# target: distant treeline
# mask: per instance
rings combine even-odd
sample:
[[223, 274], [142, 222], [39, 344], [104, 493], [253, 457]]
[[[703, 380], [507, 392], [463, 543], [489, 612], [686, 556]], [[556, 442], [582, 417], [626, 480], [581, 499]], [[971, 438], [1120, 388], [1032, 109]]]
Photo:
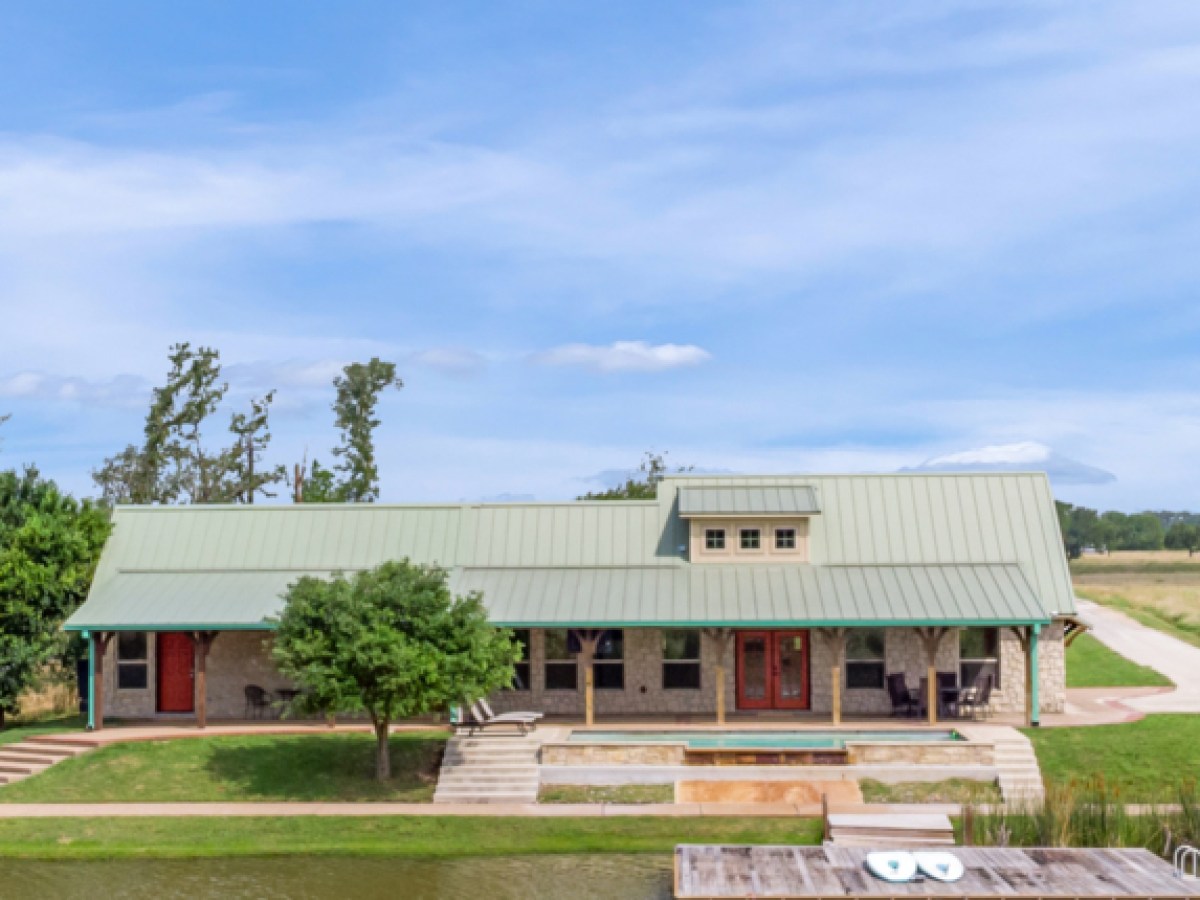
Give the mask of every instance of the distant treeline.
[[1078, 558], [1086, 549], [1102, 553], [1117, 550], [1138, 550], [1187, 549], [1190, 555], [1200, 548], [1200, 514], [1191, 512], [1149, 511], [1133, 514], [1111, 511], [1101, 513], [1096, 510], [1059, 501], [1057, 507], [1065, 547], [1069, 558]]

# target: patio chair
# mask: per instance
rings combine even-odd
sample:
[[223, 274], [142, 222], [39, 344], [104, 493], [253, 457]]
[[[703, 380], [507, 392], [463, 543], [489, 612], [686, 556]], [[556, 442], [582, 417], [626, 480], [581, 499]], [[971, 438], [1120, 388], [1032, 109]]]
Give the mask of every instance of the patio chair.
[[531, 729], [536, 727], [536, 723], [527, 719], [505, 719], [489, 717], [484, 713], [477, 702], [473, 702], [466, 706], [466, 720], [455, 724], [457, 729], [466, 731], [468, 735], [490, 728], [504, 727], [517, 729], [521, 735], [525, 735]]
[[972, 686], [961, 695], [959, 701], [959, 709], [960, 715], [970, 714], [971, 718], [975, 720], [981, 712], [985, 717], [989, 714], [990, 697], [994, 683], [994, 674], [979, 674]]
[[244, 687], [245, 705], [245, 718], [262, 718], [265, 712], [270, 710], [273, 700], [271, 693], [260, 686], [251, 684]]
[[908, 687], [903, 673], [895, 673], [887, 676], [887, 688], [892, 707], [893, 716], [898, 716], [902, 714], [913, 716], [918, 714], [919, 704]]
[[544, 713], [527, 711], [515, 711], [496, 714], [485, 698], [481, 698], [477, 701], [481, 710], [488, 719], [500, 721], [526, 721], [535, 729], [536, 723], [544, 717]]

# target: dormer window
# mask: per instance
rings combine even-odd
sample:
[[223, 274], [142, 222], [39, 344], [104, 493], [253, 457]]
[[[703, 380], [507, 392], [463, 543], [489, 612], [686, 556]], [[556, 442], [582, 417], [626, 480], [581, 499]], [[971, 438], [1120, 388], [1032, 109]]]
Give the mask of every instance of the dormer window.
[[753, 551], [761, 549], [761, 529], [755, 528], [745, 528], [740, 530], [740, 549]]
[[705, 549], [709, 551], [721, 551], [725, 549], [725, 529], [717, 528], [705, 529]]
[[775, 548], [778, 550], [785, 550], [790, 551], [796, 549], [796, 528], [776, 528], [774, 533], [775, 535]]

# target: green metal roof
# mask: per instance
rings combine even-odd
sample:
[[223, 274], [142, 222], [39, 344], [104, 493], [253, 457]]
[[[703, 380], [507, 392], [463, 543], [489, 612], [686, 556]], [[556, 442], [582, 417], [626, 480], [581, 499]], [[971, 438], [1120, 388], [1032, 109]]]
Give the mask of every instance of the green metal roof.
[[681, 486], [678, 491], [678, 508], [680, 517], [732, 515], [736, 516], [809, 516], [819, 513], [820, 509], [814, 489], [809, 485], [776, 484], [752, 486]]
[[[578, 624], [674, 622], [800, 623], [836, 614], [848, 621], [917, 621], [926, 614], [957, 621], [1045, 620], [1074, 612], [1073, 596], [1049, 484], [1042, 474], [902, 474], [883, 476], [670, 476], [660, 483], [656, 501], [391, 506], [359, 505], [119, 507], [87, 602], [67, 622], [70, 629], [129, 627], [251, 627], [278, 610], [280, 595], [299, 574], [361, 569], [404, 557], [449, 568], [460, 591], [479, 585], [497, 622], [565, 624], [578, 615]], [[707, 502], [708, 488], [754, 500], [766, 512], [766, 496], [791, 497], [793, 510], [810, 494], [821, 514], [810, 519], [810, 565], [694, 564], [687, 560], [688, 526], [680, 511], [686, 492]], [[526, 595], [510, 591], [524, 577], [530, 586]]]

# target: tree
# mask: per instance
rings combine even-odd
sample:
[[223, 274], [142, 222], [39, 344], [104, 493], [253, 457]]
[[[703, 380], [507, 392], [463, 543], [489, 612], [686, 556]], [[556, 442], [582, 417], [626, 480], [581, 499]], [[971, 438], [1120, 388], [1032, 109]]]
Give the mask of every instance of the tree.
[[[654, 499], [657, 494], [657, 486], [669, 472], [665, 457], [667, 452], [660, 454], [648, 449], [644, 454], [642, 461], [634, 474], [627, 478], [624, 484], [604, 491], [587, 493], [577, 499], [583, 500], [605, 500]], [[681, 466], [675, 469], [676, 474], [693, 470], [692, 466]]]
[[256, 459], [264, 452], [271, 438], [266, 426], [274, 391], [251, 401], [251, 412], [232, 415], [229, 428], [235, 439], [231, 446], [209, 451], [202, 441], [202, 426], [217, 412], [229, 389], [221, 379], [219, 351], [183, 343], [172, 346], [169, 356], [171, 366], [164, 385], [154, 390], [146, 419], [141, 447], [130, 444], [93, 472], [93, 478], [108, 503], [197, 503], [252, 502], [257, 494], [272, 496], [267, 487], [284, 479], [283, 466], [271, 468], [256, 466]]
[[36, 469], [28, 466], [22, 473], [11, 471], [0, 472], [0, 728], [7, 714], [16, 713], [18, 698], [33, 682], [49, 660], [64, 648], [65, 637], [60, 630], [61, 623], [84, 599], [110, 526], [106, 511], [86, 501], [81, 503], [61, 493], [52, 481], [42, 479]]
[[341, 443], [332, 452], [339, 461], [329, 470], [314, 459], [311, 470], [298, 470], [296, 497], [297, 502], [372, 502], [379, 498], [379, 476], [375, 458], [374, 431], [382, 423], [374, 415], [383, 390], [392, 387], [400, 390], [404, 384], [396, 374], [396, 364], [373, 358], [367, 363], [353, 363], [344, 367], [342, 375], [335, 378], [336, 399], [332, 407], [335, 413], [335, 424], [341, 431]]
[[1167, 531], [1165, 537], [1165, 546], [1170, 549], [1187, 549], [1190, 558], [1200, 546], [1200, 527], [1184, 522], [1175, 522]]
[[512, 682], [514, 665], [520, 652], [510, 632], [490, 626], [480, 593], [454, 598], [447, 586], [447, 573], [439, 567], [413, 564], [406, 559], [348, 576], [337, 572], [328, 580], [305, 576], [289, 587], [276, 633], [273, 653], [281, 671], [304, 688], [299, 705], [310, 712], [367, 712], [376, 734], [376, 778], [382, 781], [391, 777], [387, 735], [392, 721], [443, 710], [451, 705], [480, 698]]

